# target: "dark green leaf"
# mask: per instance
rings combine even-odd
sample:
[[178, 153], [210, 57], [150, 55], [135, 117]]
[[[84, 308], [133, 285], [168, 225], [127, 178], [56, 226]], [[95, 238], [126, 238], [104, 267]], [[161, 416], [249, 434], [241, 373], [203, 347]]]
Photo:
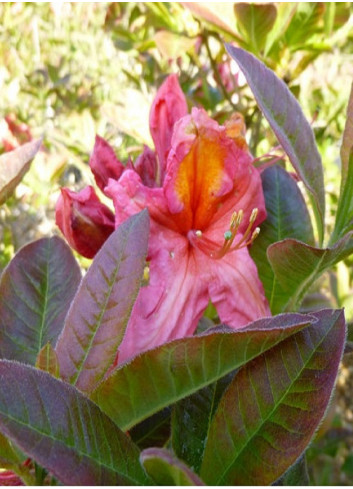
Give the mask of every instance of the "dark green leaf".
[[38, 354], [44, 345], [48, 342], [55, 344], [63, 326], [64, 320], [81, 278], [81, 273], [78, 265], [70, 249], [63, 240], [57, 237], [39, 239], [23, 247], [15, 256], [3, 272], [0, 281], [0, 353], [2, 358], [14, 359], [34, 365]]
[[124, 335], [131, 311], [140, 287], [144, 268], [148, 242], [149, 218], [147, 211], [142, 211], [121, 224], [111, 235], [95, 257], [90, 268], [82, 281], [66, 319], [63, 332], [59, 339], [56, 349], [62, 378], [77, 386], [81, 390], [86, 392], [92, 390], [113, 364], [120, 344]]
[[278, 282], [266, 255], [267, 248], [272, 244], [287, 238], [294, 238], [314, 245], [314, 238], [310, 218], [302, 195], [295, 181], [285, 170], [278, 166], [273, 166], [265, 170], [261, 175], [267, 213], [267, 219], [261, 226], [261, 233], [250, 249], [250, 253], [257, 266], [260, 279], [264, 286], [266, 296], [273, 314], [280, 313], [290, 298], [291, 292], [286, 291]]
[[265, 116], [291, 162], [306, 186], [311, 197], [319, 235], [320, 242], [322, 242], [323, 236], [325, 208], [325, 196], [322, 163], [315, 142], [313, 132], [309, 123], [305, 118], [297, 101], [283, 81], [278, 78], [273, 71], [269, 69], [260, 61], [245, 51], [227, 44], [226, 48], [231, 57], [236, 61], [243, 72], [260, 108]]
[[232, 372], [211, 385], [199, 390], [191, 396], [181, 400], [173, 407], [172, 426], [172, 447], [177, 456], [184, 461], [197, 473], [200, 468], [206, 442], [213, 415], [226, 388], [234, 377], [234, 373]]
[[155, 481], [157, 485], [170, 486], [194, 486], [205, 485], [193, 471], [182, 462], [175, 457], [172, 453], [165, 449], [159, 448], [148, 448], [141, 453], [140, 458], [143, 465], [148, 475]]
[[139, 451], [126, 435], [119, 430], [109, 418], [100, 411], [98, 407], [71, 385], [65, 383], [40, 370], [12, 361], [0, 360], [0, 369], [1, 388], [0, 395], [0, 430], [32, 458], [66, 485], [141, 485], [149, 483], [139, 463]]
[[0, 205], [4, 203], [13, 192], [22, 179], [25, 174], [29, 169], [32, 160], [38, 151], [42, 143], [42, 138], [22, 145], [12, 151], [0, 155]]
[[222, 399], [214, 416], [208, 438], [200, 474], [208, 485], [268, 485], [275, 481], [296, 462], [311, 440], [325, 413], [331, 396], [343, 351], [346, 331], [343, 311], [325, 310], [315, 313], [318, 322], [282, 342], [244, 366], [235, 377]]
[[166, 408], [161, 410], [132, 428], [129, 432], [130, 437], [139, 448], [142, 449], [150, 447], [164, 447], [170, 437], [170, 430], [171, 412], [170, 408]]
[[121, 429], [126, 430], [162, 409], [212, 383], [286, 338], [311, 323], [313, 317], [295, 314], [288, 314], [259, 320], [238, 331], [230, 332], [210, 332], [202, 336], [185, 338], [165, 344], [155, 349], [147, 351], [136, 357], [130, 362], [121, 366], [100, 384], [91, 397], [116, 423]]
[[274, 271], [276, 278], [285, 291], [287, 295], [291, 297], [288, 308], [292, 310], [298, 306], [306, 293], [318, 277], [325, 271], [341, 260], [351, 254], [353, 250], [353, 243], [352, 232], [343, 238], [330, 248], [321, 249], [310, 246], [294, 239], [287, 239], [269, 246], [267, 253], [268, 259]]

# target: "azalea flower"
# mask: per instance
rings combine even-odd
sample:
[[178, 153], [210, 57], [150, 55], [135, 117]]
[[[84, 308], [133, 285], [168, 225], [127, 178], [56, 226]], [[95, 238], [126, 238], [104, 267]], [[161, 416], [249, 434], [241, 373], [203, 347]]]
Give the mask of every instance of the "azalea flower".
[[159, 89], [150, 112], [150, 129], [156, 151], [146, 147], [134, 165], [130, 161], [125, 169], [102, 138], [97, 138], [90, 164], [98, 185], [114, 202], [116, 226], [146, 207], [152, 219], [148, 253], [149, 283], [140, 289], [118, 356], [118, 364], [141, 352], [174, 339], [192, 335], [210, 300], [216, 308], [221, 321], [234, 328], [239, 328], [256, 319], [270, 314], [256, 267], [247, 249], [259, 232], [258, 226], [266, 216], [261, 180], [245, 141], [245, 126], [241, 115], [235, 114], [224, 126], [211, 119], [203, 109], [194, 108], [188, 115], [187, 104], [176, 75], [170, 75]]

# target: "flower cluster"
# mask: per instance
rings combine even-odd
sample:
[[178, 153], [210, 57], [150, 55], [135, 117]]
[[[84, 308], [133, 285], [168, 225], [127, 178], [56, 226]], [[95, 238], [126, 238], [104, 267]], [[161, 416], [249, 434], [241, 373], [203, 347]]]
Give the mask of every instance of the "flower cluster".
[[238, 113], [223, 125], [211, 119], [203, 109], [193, 108], [189, 115], [186, 100], [175, 75], [170, 75], [159, 89], [150, 112], [150, 129], [156, 151], [146, 147], [134, 164], [130, 162], [125, 166], [118, 160], [109, 144], [98, 136], [89, 162], [98, 186], [114, 202], [115, 218], [108, 208], [100, 203], [91, 186], [76, 194], [64, 188], [57, 205], [57, 222], [71, 246], [85, 256], [93, 257], [112, 231], [129, 217], [145, 208], [149, 211], [151, 222], [148, 256], [149, 283], [140, 289], [119, 353], [119, 364], [140, 352], [174, 339], [193, 334], [202, 315], [211, 299], [221, 320], [233, 328], [237, 328], [270, 313], [256, 269], [247, 249], [259, 232], [258, 226], [266, 216], [261, 180], [246, 143], [244, 121]]

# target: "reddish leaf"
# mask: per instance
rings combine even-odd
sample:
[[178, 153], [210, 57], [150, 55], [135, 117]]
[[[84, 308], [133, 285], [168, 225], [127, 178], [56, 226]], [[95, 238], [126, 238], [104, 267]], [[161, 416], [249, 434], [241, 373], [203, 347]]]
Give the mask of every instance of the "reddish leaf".
[[310, 442], [324, 415], [331, 397], [344, 347], [346, 331], [343, 311], [324, 310], [316, 313], [317, 323], [299, 332], [245, 365], [236, 376], [220, 402], [210, 428], [200, 475], [208, 485], [268, 485], [276, 481], [300, 456]]
[[139, 451], [126, 435], [119, 430], [109, 418], [100, 411], [98, 407], [72, 386], [54, 378], [50, 374], [20, 363], [1, 359], [0, 364], [1, 389], [0, 394], [0, 430], [33, 459], [46, 469], [65, 485], [143, 485], [149, 482], [139, 463]]
[[143, 211], [121, 224], [111, 235], [97, 254], [89, 270], [83, 279], [67, 316], [63, 332], [58, 341], [56, 349], [62, 378], [77, 386], [80, 390], [88, 392], [94, 388], [113, 364], [127, 325], [133, 305], [139, 290], [144, 269], [148, 240], [149, 220], [148, 211]]
[[323, 237], [325, 206], [325, 197], [322, 162], [315, 143], [313, 132], [310, 125], [304, 116], [299, 104], [283, 81], [278, 78], [273, 71], [268, 68], [260, 61], [251, 54], [241, 49], [227, 44], [226, 48], [231, 57], [236, 61], [243, 72], [259, 106], [293, 165], [309, 191], [311, 196], [319, 234], [321, 242]]
[[2, 274], [0, 281], [0, 353], [2, 358], [14, 359], [34, 365], [39, 352], [47, 342], [54, 344], [62, 330], [64, 320], [81, 278], [80, 269], [69, 248], [63, 240], [57, 237], [39, 239], [25, 246], [17, 253]]

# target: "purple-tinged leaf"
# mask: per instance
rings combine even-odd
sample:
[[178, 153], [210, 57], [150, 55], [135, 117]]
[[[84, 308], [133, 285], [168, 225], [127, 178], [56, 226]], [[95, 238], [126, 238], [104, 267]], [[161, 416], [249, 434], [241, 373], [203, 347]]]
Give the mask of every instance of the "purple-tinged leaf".
[[329, 268], [352, 253], [353, 249], [353, 233], [349, 233], [332, 247], [322, 249], [313, 247], [294, 239], [286, 239], [280, 242], [270, 245], [267, 251], [268, 259], [274, 272], [276, 278], [287, 295], [290, 299], [288, 308], [292, 310], [299, 305], [305, 294], [318, 277]]
[[41, 139], [26, 143], [11, 151], [0, 155], [0, 205], [4, 203], [13, 192], [22, 179], [25, 174], [29, 169], [32, 160], [38, 151], [43, 140]]
[[140, 458], [141, 462], [147, 473], [157, 485], [168, 486], [199, 486], [205, 485], [199, 477], [186, 465], [172, 454], [169, 450], [162, 448], [149, 448], [141, 452]]
[[148, 484], [148, 480], [139, 463], [139, 451], [126, 435], [119, 430], [109, 418], [100, 411], [98, 407], [75, 388], [53, 377], [47, 373], [26, 365], [6, 360], [0, 360], [0, 430], [13, 441], [29, 456], [55, 476], [63, 485], [141, 485]]
[[247, 364], [238, 373], [224, 395], [214, 416], [210, 429], [200, 474], [203, 480], [210, 485], [269, 485], [276, 481], [290, 467], [295, 463], [310, 442], [324, 415], [329, 403], [343, 352], [346, 332], [344, 316], [342, 311], [325, 310], [315, 313], [318, 322], [282, 342]]
[[145, 352], [135, 358], [130, 362], [119, 367], [96, 388], [91, 397], [110, 418], [123, 430], [128, 430], [133, 426], [162, 409], [216, 381], [301, 329], [316, 321], [312, 316], [289, 314], [257, 320], [241, 330], [227, 332], [211, 331], [202, 335], [176, 340]]
[[284, 289], [279, 283], [267, 258], [266, 251], [270, 245], [286, 238], [294, 238], [313, 245], [314, 241], [312, 226], [305, 202], [296, 182], [281, 166], [274, 166], [266, 169], [261, 175], [267, 214], [267, 219], [261, 224], [261, 233], [251, 247], [250, 253], [257, 266], [260, 279], [264, 286], [266, 296], [273, 314], [281, 312], [290, 298], [291, 292]]
[[25, 246], [18, 252], [3, 272], [0, 281], [0, 357], [20, 361], [34, 365], [39, 352], [47, 342], [55, 344], [62, 329], [65, 317], [79, 284], [81, 277], [80, 269], [70, 249], [62, 239], [57, 237], [39, 239]]
[[96, 255], [87, 273], [83, 279], [66, 318], [64, 329], [57, 343], [56, 352], [59, 360], [61, 377], [85, 392], [93, 390], [113, 364], [141, 284], [147, 250], [149, 227], [149, 217], [147, 211], [142, 211], [121, 224], [111, 235]]
[[308, 190], [311, 197], [319, 235], [320, 242], [322, 242], [323, 236], [325, 208], [325, 195], [322, 162], [315, 143], [313, 132], [310, 125], [304, 116], [298, 102], [289, 90], [283, 81], [278, 78], [273, 71], [268, 68], [251, 54], [239, 48], [226, 43], [226, 48], [229, 54], [237, 63], [243, 72], [259, 106], [283, 148]]
[[36, 361], [35, 367], [39, 369], [49, 373], [56, 378], [60, 378], [60, 369], [58, 359], [55, 351], [49, 342], [39, 351]]

